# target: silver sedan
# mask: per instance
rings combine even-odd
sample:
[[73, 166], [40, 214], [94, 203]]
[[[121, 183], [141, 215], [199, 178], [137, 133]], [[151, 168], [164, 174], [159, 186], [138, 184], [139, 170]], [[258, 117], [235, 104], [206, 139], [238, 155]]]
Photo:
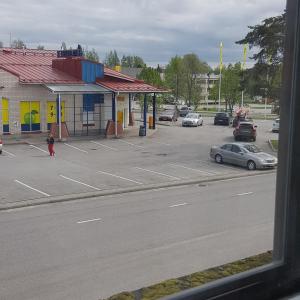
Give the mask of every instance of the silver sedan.
[[250, 170], [260, 169], [273, 168], [277, 165], [277, 158], [274, 156], [267, 153], [261, 151], [258, 147], [253, 144], [247, 143], [229, 143], [221, 146], [213, 146], [210, 151], [210, 157], [218, 163], [228, 163], [241, 166], [246, 167]]

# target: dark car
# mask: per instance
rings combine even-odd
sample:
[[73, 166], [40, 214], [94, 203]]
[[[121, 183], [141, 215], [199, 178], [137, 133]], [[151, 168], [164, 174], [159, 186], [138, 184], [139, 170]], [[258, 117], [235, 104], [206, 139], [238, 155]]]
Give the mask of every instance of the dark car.
[[181, 108], [179, 112], [180, 117], [184, 117], [189, 113], [193, 112], [192, 108], [185, 106], [181, 107]]
[[230, 123], [230, 115], [228, 113], [224, 112], [220, 112], [219, 114], [218, 112], [214, 118], [214, 125], [227, 125], [227, 127]]
[[253, 122], [240, 121], [236, 128], [234, 129], [233, 134], [236, 141], [244, 139], [255, 141], [256, 141], [256, 137], [257, 133], [256, 130], [257, 126], [252, 123]]
[[166, 110], [162, 112], [159, 117], [159, 121], [173, 121], [173, 122], [177, 121], [177, 111], [175, 110]]

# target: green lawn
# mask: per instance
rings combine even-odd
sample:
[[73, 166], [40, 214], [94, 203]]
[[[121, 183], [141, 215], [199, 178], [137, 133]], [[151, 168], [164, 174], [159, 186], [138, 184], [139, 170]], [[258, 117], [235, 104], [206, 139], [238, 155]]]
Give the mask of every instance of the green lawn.
[[271, 140], [271, 143], [273, 147], [277, 152], [278, 149], [278, 140]]

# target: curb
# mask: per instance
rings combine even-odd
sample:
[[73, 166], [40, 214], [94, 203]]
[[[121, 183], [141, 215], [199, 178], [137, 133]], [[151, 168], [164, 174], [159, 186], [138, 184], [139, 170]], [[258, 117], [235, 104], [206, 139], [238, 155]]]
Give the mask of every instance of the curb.
[[212, 176], [209, 178], [198, 179], [188, 180], [184, 180], [180, 182], [168, 182], [157, 184], [150, 184], [142, 186], [136, 186], [109, 190], [105, 190], [97, 192], [92, 192], [51, 197], [28, 200], [0, 205], [0, 211], [3, 211], [11, 209], [21, 208], [40, 205], [70, 201], [100, 197], [113, 195], [124, 194], [140, 191], [144, 191], [163, 188], [170, 187], [183, 186], [196, 184], [203, 183], [215, 182], [224, 180], [229, 179], [240, 178], [252, 176], [260, 176], [277, 172], [273, 170], [274, 171], [253, 171], [250, 173], [238, 173], [234, 175], [220, 175]]
[[271, 140], [272, 139], [268, 139], [268, 143], [270, 147], [273, 152], [277, 152], [277, 151], [273, 146]]

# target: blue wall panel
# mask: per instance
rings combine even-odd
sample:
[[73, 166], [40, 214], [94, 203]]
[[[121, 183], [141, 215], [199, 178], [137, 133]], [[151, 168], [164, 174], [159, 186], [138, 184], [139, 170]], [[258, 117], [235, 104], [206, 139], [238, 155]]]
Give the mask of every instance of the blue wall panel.
[[82, 61], [82, 80], [86, 82], [87, 83], [95, 83], [97, 77], [99, 78], [103, 78], [104, 76], [104, 68], [103, 64], [90, 62], [91, 61]]

